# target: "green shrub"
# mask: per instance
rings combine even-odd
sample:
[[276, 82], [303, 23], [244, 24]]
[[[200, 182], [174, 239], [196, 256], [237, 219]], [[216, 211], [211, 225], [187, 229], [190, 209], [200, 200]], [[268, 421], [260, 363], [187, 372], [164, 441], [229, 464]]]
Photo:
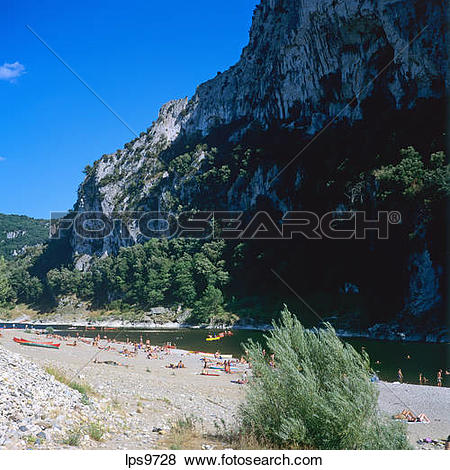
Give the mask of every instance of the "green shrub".
[[101, 441], [103, 437], [105, 432], [105, 428], [99, 423], [90, 423], [87, 428], [87, 431], [90, 438], [96, 441]]
[[[246, 345], [252, 365], [253, 378], [250, 382], [246, 399], [239, 411], [241, 433], [254, 436], [257, 441], [276, 448], [359, 449], [409, 449], [404, 426], [381, 415], [377, 403], [378, 393], [375, 385], [369, 381], [371, 374], [368, 357], [365, 353], [361, 355], [351, 346], [342, 342], [329, 323], [321, 330], [306, 330], [296, 318], [284, 307], [279, 325], [274, 323], [274, 330], [267, 335], [268, 354], [264, 355], [261, 346], [252, 342]], [[267, 356], [275, 353], [275, 367], [269, 366]]]
[[81, 442], [82, 434], [81, 429], [77, 428], [72, 428], [74, 429], [69, 429], [62, 440], [62, 444], [68, 445], [70, 446], [77, 447], [79, 446]]
[[402, 198], [424, 203], [426, 205], [435, 200], [446, 197], [450, 194], [450, 165], [447, 164], [446, 157], [443, 151], [433, 153], [428, 160], [423, 157], [412, 147], [409, 147], [400, 151], [401, 160], [395, 165], [391, 164], [380, 168], [374, 171], [374, 175], [380, 185], [379, 194], [382, 200], [388, 199], [389, 197]]
[[192, 442], [195, 441], [198, 436], [197, 428], [198, 420], [195, 416], [185, 416], [176, 420], [172, 423], [169, 435], [165, 438], [165, 447], [171, 450], [179, 450], [192, 448]]

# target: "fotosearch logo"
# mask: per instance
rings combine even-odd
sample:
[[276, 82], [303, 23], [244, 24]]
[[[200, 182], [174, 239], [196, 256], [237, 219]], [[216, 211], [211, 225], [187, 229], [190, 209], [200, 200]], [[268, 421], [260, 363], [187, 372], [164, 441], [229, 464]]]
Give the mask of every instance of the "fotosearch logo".
[[402, 219], [400, 213], [395, 211], [380, 211], [368, 218], [366, 211], [333, 211], [321, 215], [308, 211], [291, 211], [277, 218], [265, 211], [257, 212], [251, 215], [242, 211], [216, 211], [184, 212], [177, 215], [169, 212], [115, 212], [108, 214], [98, 211], [81, 211], [71, 213], [62, 217], [62, 213], [52, 213], [51, 238], [59, 238], [69, 233], [85, 239], [98, 240], [114, 235], [126, 239], [177, 238], [240, 240], [276, 240], [300, 238], [311, 240], [333, 239], [335, 240], [366, 239], [369, 233], [375, 234], [378, 239], [389, 239], [389, 226], [400, 224]]

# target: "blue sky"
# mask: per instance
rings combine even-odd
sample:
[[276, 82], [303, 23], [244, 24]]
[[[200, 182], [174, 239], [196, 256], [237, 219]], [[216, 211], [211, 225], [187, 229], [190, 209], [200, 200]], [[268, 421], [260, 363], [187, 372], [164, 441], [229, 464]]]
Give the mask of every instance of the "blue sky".
[[232, 65], [239, 59], [242, 47], [246, 45], [253, 9], [259, 0], [228, 0], [224, 2], [207, 0], [161, 2], [156, 0], [104, 1], [2, 0], [0, 20], [0, 98], [3, 111], [0, 116], [0, 212], [48, 218], [50, 212], [70, 209], [75, 201], [77, 188], [83, 178], [82, 169], [104, 154], [112, 152], [134, 138], [131, 132], [115, 117], [36, 39], [26, 26], [30, 26], [138, 133], [146, 129], [156, 117], [159, 107], [168, 100], [192, 95], [197, 85]]

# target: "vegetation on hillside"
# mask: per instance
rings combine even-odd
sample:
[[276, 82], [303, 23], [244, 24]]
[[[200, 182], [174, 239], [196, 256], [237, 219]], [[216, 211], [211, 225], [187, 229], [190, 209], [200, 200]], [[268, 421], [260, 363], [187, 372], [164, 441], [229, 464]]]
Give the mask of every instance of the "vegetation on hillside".
[[21, 253], [25, 247], [33, 246], [42, 244], [49, 238], [49, 222], [45, 220], [35, 219], [25, 216], [0, 214], [0, 256], [10, 259], [14, 257], [14, 253]]
[[[324, 188], [325, 179], [317, 180], [313, 189], [301, 187], [299, 196], [307, 208], [313, 193], [313, 202], [319, 214], [343, 200], [345, 191], [355, 189], [362, 201], [375, 195], [378, 208], [399, 209], [406, 220], [405, 229], [399, 228], [393, 233], [390, 245], [370, 238], [359, 243], [328, 240], [312, 243], [300, 243], [296, 241], [243, 241], [221, 240], [153, 239], [143, 244], [121, 249], [115, 256], [95, 258], [88, 273], [74, 270], [68, 239], [52, 240], [45, 245], [27, 249], [13, 260], [0, 259], [0, 305], [7, 305], [16, 302], [34, 305], [45, 311], [51, 310], [61, 297], [72, 296], [88, 302], [93, 308], [126, 312], [130, 320], [141, 318], [143, 312], [159, 306], [192, 310], [190, 322], [227, 322], [239, 316], [267, 323], [279, 308], [279, 299], [287, 299], [291, 292], [274, 277], [274, 271], [324, 316], [350, 312], [358, 319], [357, 327], [364, 327], [372, 322], [386, 319], [400, 310], [402, 295], [398, 282], [409, 254], [408, 243], [419, 219], [422, 224], [439, 220], [442, 202], [449, 193], [449, 167], [442, 152], [435, 152], [428, 158], [409, 146], [390, 159], [378, 158], [362, 171], [349, 167], [346, 162], [340, 162]], [[203, 145], [169, 162], [178, 178], [202, 179], [200, 201], [207, 207], [225, 186], [222, 177], [224, 151]], [[230, 150], [232, 180], [253, 172], [262, 152], [235, 145]], [[198, 174], [189, 170], [191, 164], [202, 152], [207, 160]], [[259, 198], [256, 209], [270, 211], [276, 217], [280, 215], [267, 200]], [[342, 286], [349, 282], [358, 285], [358, 293], [348, 294], [342, 292]], [[173, 195], [173, 210], [182, 208], [182, 203]], [[435, 237], [433, 249], [439, 249], [439, 237]], [[392, 251], [392, 245], [402, 247]], [[334, 259], [331, 270], [329, 259]], [[315, 180], [311, 174], [308, 181]], [[378, 268], [384, 271], [381, 277]]]
[[450, 195], [450, 165], [446, 164], [445, 152], [441, 151], [432, 154], [427, 161], [423, 156], [412, 147], [400, 150], [400, 162], [384, 166], [374, 171], [374, 175], [380, 184], [379, 195], [383, 201], [392, 198], [402, 198], [409, 201], [413, 201], [416, 204], [430, 205], [434, 201], [439, 200]]
[[204, 243], [194, 240], [161, 240], [153, 239], [144, 244], [122, 249], [117, 256], [96, 260], [89, 272], [81, 272], [67, 266], [52, 269], [33, 275], [34, 268], [42, 254], [42, 250], [31, 250], [13, 262], [7, 262], [0, 257], [0, 300], [4, 306], [11, 301], [36, 304], [68, 295], [75, 295], [80, 299], [89, 301], [93, 307], [127, 311], [132, 308], [140, 311], [158, 306], [191, 308], [194, 321], [226, 320], [227, 316], [224, 307], [223, 290], [229, 279], [222, 253], [226, 244], [222, 241], [213, 241]]

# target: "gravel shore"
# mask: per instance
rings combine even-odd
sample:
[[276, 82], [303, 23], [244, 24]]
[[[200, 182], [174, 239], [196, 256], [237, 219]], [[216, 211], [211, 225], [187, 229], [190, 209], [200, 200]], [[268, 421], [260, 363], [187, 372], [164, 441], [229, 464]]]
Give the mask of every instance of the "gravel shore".
[[[218, 376], [207, 377], [200, 375], [202, 368], [201, 356], [175, 349], [159, 353], [157, 359], [147, 359], [146, 354], [140, 351], [136, 357], [124, 357], [117, 352], [123, 345], [111, 344], [116, 350], [105, 351], [79, 341], [74, 348], [63, 341], [59, 350], [25, 347], [13, 342], [13, 337], [38, 338], [33, 335], [4, 329], [0, 338], [0, 448], [68, 448], [66, 435], [75, 429], [81, 430], [80, 448], [128, 449], [150, 449], [158, 446], [158, 442], [174, 421], [182, 417], [193, 416], [199, 420], [204, 431], [214, 431], [215, 423], [232, 423], [234, 414], [245, 393], [245, 386], [231, 382], [241, 374], [229, 375], [217, 370]], [[418, 440], [428, 438], [436, 441], [447, 438], [450, 433], [450, 389], [404, 384], [378, 383], [380, 409], [390, 415], [397, 414], [407, 407], [415, 413], [425, 413], [431, 420], [430, 424], [408, 423], [409, 440], [418, 448], [439, 448], [437, 444], [417, 444]], [[67, 377], [74, 377], [76, 381], [88, 383], [95, 393], [89, 395], [89, 402], [78, 392], [58, 382], [42, 369], [49, 366], [62, 370]], [[106, 432], [98, 441], [89, 436], [88, 426], [99, 422]], [[186, 365], [184, 369], [169, 369], [165, 367], [180, 360]], [[121, 366], [93, 362], [94, 358], [100, 362], [108, 361], [121, 362]], [[247, 367], [240, 366], [239, 373]]]
[[[124, 357], [116, 351], [104, 351], [79, 341], [76, 347], [67, 346], [63, 340], [59, 350], [27, 347], [15, 343], [11, 340], [16, 336], [32, 339], [38, 337], [18, 331], [4, 330], [0, 342], [0, 357], [12, 364], [17, 363], [24, 369], [19, 379], [13, 366], [5, 372], [10, 382], [19, 381], [26, 389], [31, 378], [36, 376], [36, 387], [47, 383], [49, 389], [44, 396], [36, 394], [34, 400], [36, 407], [45, 411], [48, 402], [45, 398], [57, 393], [61, 387], [74, 394], [67, 405], [69, 411], [78, 405], [82, 395], [52, 380], [50, 376], [42, 371], [40, 375], [36, 375], [37, 365], [42, 367], [51, 366], [64, 371], [65, 375], [89, 384], [97, 394], [89, 398], [104, 419], [109, 432], [102, 441], [96, 442], [85, 437], [80, 448], [143, 449], [156, 447], [161, 435], [179, 418], [195, 416], [205, 431], [214, 431], [216, 423], [231, 422], [237, 405], [242, 400], [244, 386], [230, 382], [240, 375], [226, 375], [219, 371], [217, 376], [206, 377], [201, 375], [202, 367], [201, 356], [176, 349], [160, 353], [158, 359], [148, 359], [142, 351], [135, 357]], [[0, 407], [0, 422], [5, 424], [0, 426], [0, 449], [5, 439], [2, 426], [11, 425], [11, 421]], [[40, 446], [47, 448], [62, 447], [57, 439], [49, 438], [54, 434], [49, 432], [45, 442], [40, 442]], [[13, 433], [14, 439], [7, 439], [6, 447], [15, 448], [22, 435]], [[180, 361], [186, 365], [184, 369], [167, 369], [166, 365]], [[123, 366], [93, 363], [94, 356], [97, 361], [119, 361]], [[1, 394], [7, 402], [9, 389], [0, 389]], [[23, 402], [22, 397], [14, 398], [14, 402]], [[116, 349], [121, 350], [123, 346], [115, 344]], [[25, 447], [22, 438], [19, 449]], [[56, 383], [59, 388], [52, 391]], [[18, 426], [12, 424], [16, 432]], [[28, 359], [25, 363], [20, 358]], [[101, 341], [100, 346], [107, 344]]]
[[450, 433], [450, 388], [419, 385], [381, 382], [378, 386], [380, 391], [379, 400], [379, 405], [381, 410], [390, 415], [396, 415], [404, 409], [409, 408], [416, 416], [423, 412], [431, 421], [429, 424], [421, 423], [408, 423], [408, 435], [411, 443], [417, 448], [431, 449], [434, 448], [440, 448], [441, 444], [425, 443], [416, 442], [428, 438], [435, 441], [446, 440]]

